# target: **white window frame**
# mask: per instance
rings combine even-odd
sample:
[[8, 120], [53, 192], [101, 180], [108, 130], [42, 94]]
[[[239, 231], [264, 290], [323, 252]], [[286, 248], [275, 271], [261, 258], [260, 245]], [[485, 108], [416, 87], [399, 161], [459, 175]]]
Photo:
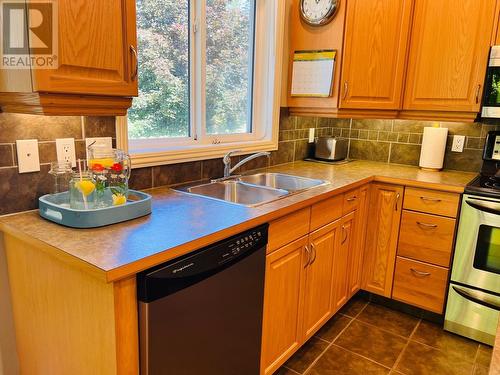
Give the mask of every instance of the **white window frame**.
[[[191, 64], [191, 81], [194, 86], [191, 90], [191, 110], [191, 133], [193, 137], [187, 138], [165, 138], [128, 141], [127, 117], [117, 117], [117, 146], [131, 153], [133, 168], [191, 161], [221, 157], [228, 152], [237, 150], [241, 153], [276, 150], [278, 146], [279, 114], [282, 74], [285, 15], [285, 0], [256, 0], [255, 17], [255, 33], [252, 118], [252, 133], [210, 136], [206, 135], [200, 121], [205, 115], [203, 107], [205, 88], [200, 72], [194, 71], [194, 67], [202, 64]], [[191, 60], [204, 58], [205, 27], [199, 27], [197, 32], [192, 35], [197, 41], [191, 44]], [[191, 14], [196, 16], [191, 21], [191, 32], [194, 33], [194, 23], [203, 18], [201, 12], [205, 12], [205, 1], [198, 0], [191, 2], [197, 4]], [[201, 53], [197, 53], [194, 44], [202, 45]], [[192, 139], [201, 133], [196, 142]]]

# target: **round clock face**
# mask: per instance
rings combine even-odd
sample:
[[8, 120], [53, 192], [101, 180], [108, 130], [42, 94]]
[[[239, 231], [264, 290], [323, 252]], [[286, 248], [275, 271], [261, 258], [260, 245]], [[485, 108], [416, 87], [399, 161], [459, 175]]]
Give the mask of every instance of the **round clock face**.
[[338, 9], [340, 0], [300, 0], [300, 13], [304, 21], [310, 25], [314, 26], [318, 26], [326, 24], [332, 20], [335, 14]]

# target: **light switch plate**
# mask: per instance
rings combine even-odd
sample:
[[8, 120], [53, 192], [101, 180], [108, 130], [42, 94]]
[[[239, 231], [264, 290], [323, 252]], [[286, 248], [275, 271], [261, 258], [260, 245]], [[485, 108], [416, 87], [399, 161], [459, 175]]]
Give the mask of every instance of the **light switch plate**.
[[462, 135], [455, 135], [453, 136], [452, 151], [455, 152], [463, 152], [465, 141], [465, 139], [466, 137]]
[[95, 138], [86, 138], [85, 140], [86, 144], [87, 160], [89, 159], [88, 154], [88, 149], [90, 145], [95, 146], [100, 146], [105, 147], [112, 148], [112, 138], [110, 137], [97, 137]]
[[57, 161], [63, 161], [70, 162], [73, 168], [77, 167], [76, 166], [76, 161], [75, 142], [74, 138], [64, 138], [60, 139], [56, 139]]
[[17, 157], [18, 163], [19, 173], [23, 173], [36, 172], [40, 171], [40, 164], [38, 142], [37, 138], [30, 140], [16, 140]]

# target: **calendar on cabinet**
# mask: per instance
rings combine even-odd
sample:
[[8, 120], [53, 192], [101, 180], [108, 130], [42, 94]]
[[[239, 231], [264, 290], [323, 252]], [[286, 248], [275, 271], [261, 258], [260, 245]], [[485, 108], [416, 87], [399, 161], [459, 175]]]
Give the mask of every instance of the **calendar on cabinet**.
[[335, 50], [314, 50], [309, 51], [295, 51], [294, 55], [292, 75], [291, 95], [295, 97], [327, 97], [331, 96], [336, 54]]

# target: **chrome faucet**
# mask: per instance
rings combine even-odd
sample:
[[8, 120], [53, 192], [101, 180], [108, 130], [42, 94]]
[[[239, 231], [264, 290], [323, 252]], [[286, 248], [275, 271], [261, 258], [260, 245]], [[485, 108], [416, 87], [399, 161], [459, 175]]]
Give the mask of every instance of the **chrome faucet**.
[[266, 157], [270, 158], [270, 152], [261, 152], [253, 154], [244, 159], [239, 162], [233, 167], [231, 167], [231, 156], [238, 151], [231, 151], [226, 154], [223, 159], [224, 167], [224, 177], [222, 178], [226, 178], [230, 177], [232, 173], [243, 165], [252, 160], [262, 156], [266, 156]]

